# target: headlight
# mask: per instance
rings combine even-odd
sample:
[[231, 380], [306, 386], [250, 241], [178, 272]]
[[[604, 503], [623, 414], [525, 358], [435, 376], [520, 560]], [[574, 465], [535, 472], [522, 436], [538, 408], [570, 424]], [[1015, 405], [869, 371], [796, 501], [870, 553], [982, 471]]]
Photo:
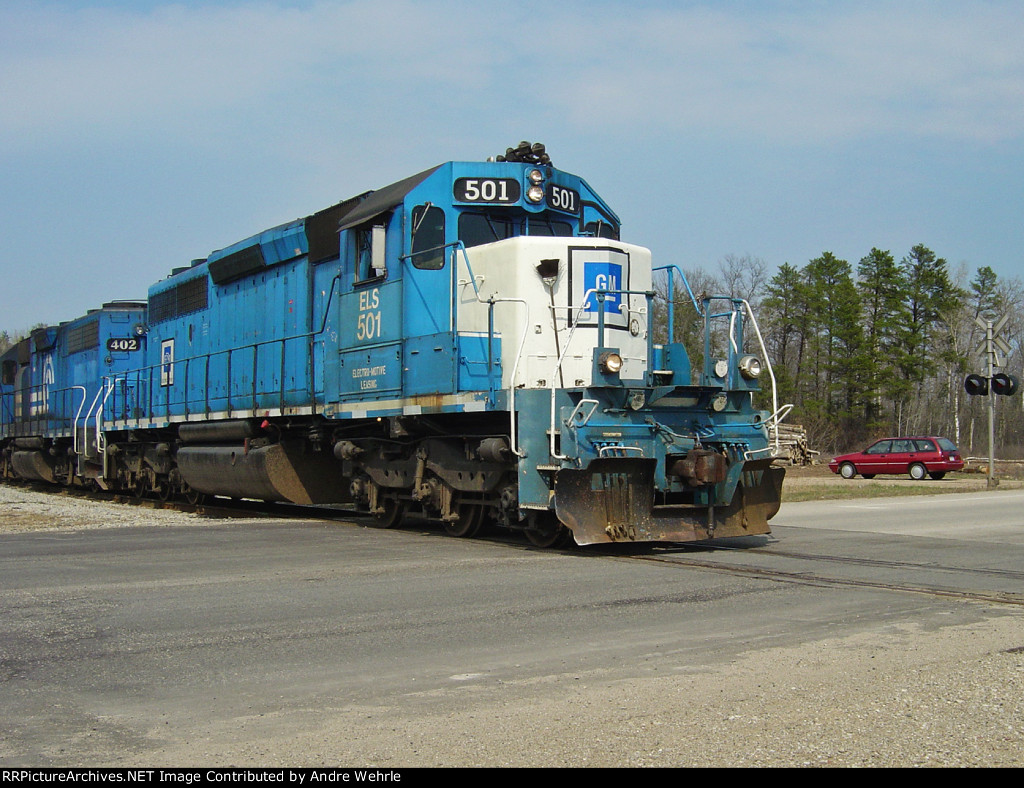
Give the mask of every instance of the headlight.
[[542, 202], [545, 196], [543, 188], [538, 185], [532, 185], [527, 192], [527, 197], [532, 203], [538, 204]]
[[753, 379], [758, 377], [762, 369], [762, 365], [760, 359], [752, 355], [746, 355], [741, 358], [738, 365], [742, 376], [748, 379]]
[[528, 177], [529, 181], [534, 185], [538, 185], [542, 183], [544, 179], [544, 175], [539, 169], [534, 169], [529, 172]]
[[723, 392], [714, 396], [710, 402], [711, 409], [716, 412], [720, 412], [724, 410], [728, 403], [728, 396]]
[[599, 358], [599, 366], [602, 372], [609, 373], [617, 373], [622, 369], [623, 361], [619, 354], [612, 352], [604, 352]]

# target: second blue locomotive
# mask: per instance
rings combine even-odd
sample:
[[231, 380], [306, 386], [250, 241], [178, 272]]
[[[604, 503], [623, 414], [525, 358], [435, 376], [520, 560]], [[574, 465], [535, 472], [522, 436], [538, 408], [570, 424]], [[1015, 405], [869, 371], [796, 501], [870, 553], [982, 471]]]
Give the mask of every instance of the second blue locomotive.
[[[721, 297], [695, 300], [705, 319], [705, 362], [695, 374], [681, 344], [654, 344], [655, 295], [650, 251], [619, 240], [619, 218], [583, 179], [553, 167], [539, 149], [522, 146], [496, 162], [450, 162], [256, 235], [179, 270], [150, 289], [148, 304], [111, 304], [96, 314], [34, 335], [5, 355], [0, 409], [0, 474], [164, 496], [214, 495], [312, 503], [355, 503], [387, 527], [414, 510], [440, 520], [452, 535], [473, 536], [486, 520], [523, 532], [534, 542], [682, 541], [763, 533], [779, 505], [783, 470], [772, 467], [767, 414], [753, 407], [763, 356], [751, 343], [749, 310], [742, 301]], [[71, 337], [87, 325], [86, 340]]]

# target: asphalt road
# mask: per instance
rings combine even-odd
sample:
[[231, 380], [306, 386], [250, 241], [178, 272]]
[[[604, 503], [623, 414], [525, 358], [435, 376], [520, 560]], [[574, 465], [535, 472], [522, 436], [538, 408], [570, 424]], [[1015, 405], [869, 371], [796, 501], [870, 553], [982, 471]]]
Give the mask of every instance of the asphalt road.
[[[518, 543], [451, 539], [426, 526], [390, 531], [305, 520], [238, 520], [98, 529], [0, 534], [0, 762], [3, 766], [134, 765], [469, 765], [526, 762], [511, 741], [530, 741], [536, 765], [599, 763], [600, 742], [571, 742], [565, 706], [551, 701], [591, 690], [646, 687], [631, 703], [656, 705], [657, 683], [712, 676], [739, 686], [783, 649], [908, 631], [929, 633], [1007, 620], [1024, 645], [1020, 606], [988, 604], [883, 586], [885, 582], [1009, 593], [1024, 591], [1019, 570], [1024, 567], [1024, 492], [783, 506], [771, 537], [748, 540], [729, 551], [674, 549], [539, 551]], [[611, 753], [603, 765], [663, 764], [653, 754], [640, 761]], [[565, 754], [576, 745], [592, 753], [580, 762]], [[784, 578], [754, 571], [759, 566], [788, 573]]]

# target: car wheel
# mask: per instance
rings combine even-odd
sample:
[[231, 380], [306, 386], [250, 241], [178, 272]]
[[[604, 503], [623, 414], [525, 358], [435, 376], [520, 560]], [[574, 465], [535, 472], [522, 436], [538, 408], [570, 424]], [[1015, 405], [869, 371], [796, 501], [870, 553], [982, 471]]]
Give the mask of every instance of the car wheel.
[[839, 469], [839, 472], [842, 477], [846, 479], [851, 479], [855, 477], [857, 472], [855, 466], [851, 463], [842, 463]]
[[925, 466], [919, 463], [913, 463], [909, 469], [909, 474], [912, 479], [917, 480], [923, 480], [927, 474]]
[[946, 473], [944, 472], [931, 472], [928, 474], [932, 480], [940, 480], [945, 477]]

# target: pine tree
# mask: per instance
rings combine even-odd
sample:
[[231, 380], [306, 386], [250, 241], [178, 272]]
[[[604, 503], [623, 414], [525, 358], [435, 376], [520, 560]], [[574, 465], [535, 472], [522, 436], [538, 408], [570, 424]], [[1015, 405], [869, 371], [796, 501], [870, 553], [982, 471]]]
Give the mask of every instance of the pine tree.
[[858, 288], [863, 306], [864, 330], [864, 354], [862, 383], [864, 390], [864, 423], [869, 434], [881, 426], [883, 393], [892, 387], [884, 384], [895, 378], [895, 360], [899, 341], [900, 329], [906, 319], [905, 298], [905, 281], [891, 253], [874, 248], [860, 262], [858, 268]]

